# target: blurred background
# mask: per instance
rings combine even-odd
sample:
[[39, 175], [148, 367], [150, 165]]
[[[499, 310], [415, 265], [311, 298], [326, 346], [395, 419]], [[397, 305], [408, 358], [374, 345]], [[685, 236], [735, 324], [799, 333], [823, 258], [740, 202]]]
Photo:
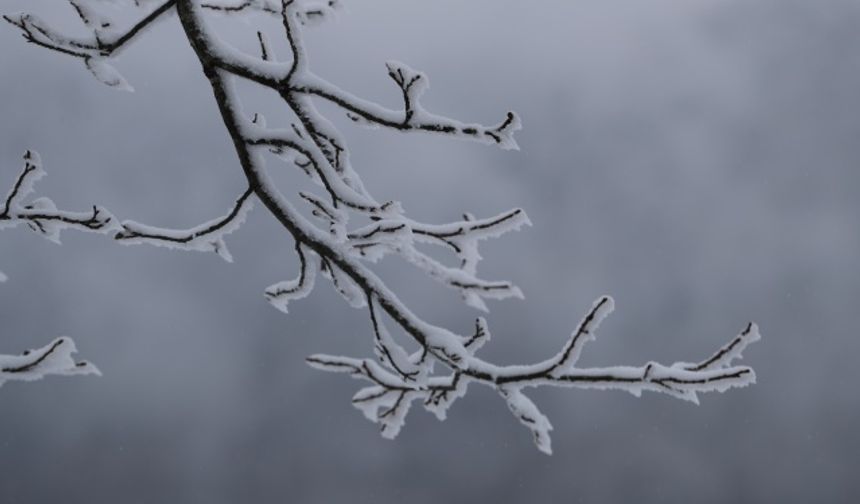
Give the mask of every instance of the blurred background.
[[[313, 71], [359, 96], [397, 108], [399, 96], [382, 63], [394, 58], [430, 75], [425, 108], [466, 121], [495, 124], [513, 109], [524, 119], [517, 153], [435, 136], [362, 129], [325, 104], [319, 106], [349, 140], [353, 164], [377, 199], [398, 199], [414, 219], [445, 223], [468, 211], [482, 217], [523, 206], [535, 226], [483, 244], [481, 272], [488, 279], [511, 279], [524, 290], [527, 299], [490, 303], [493, 339], [481, 356], [498, 363], [530, 363], [555, 354], [596, 297], [612, 293], [618, 305], [579, 363], [588, 366], [702, 360], [754, 319], [764, 337], [744, 354], [759, 376], [755, 387], [701, 396], [701, 407], [660, 395], [556, 389], [535, 389], [530, 395], [554, 424], [552, 458], [539, 454], [525, 430], [492, 390], [474, 385], [442, 424], [415, 405], [399, 438], [388, 442], [349, 402], [361, 383], [310, 369], [303, 361], [311, 352], [372, 356], [366, 312], [349, 308], [325, 281], [286, 316], [265, 303], [263, 288], [297, 274], [291, 240], [260, 206], [227, 242], [236, 260], [229, 265], [215, 255], [116, 245], [109, 238], [67, 231], [59, 247], [22, 228], [0, 232], [0, 268], [10, 279], [0, 286], [0, 353], [16, 353], [64, 334], [74, 337], [83, 357], [97, 362], [105, 377], [51, 378], [33, 384], [7, 383], [0, 391], [0, 502], [210, 503], [653, 502], [856, 502], [860, 496], [859, 369], [860, 170], [860, 3], [847, 0], [596, 0], [515, 2], [506, 0], [350, 0], [336, 22], [305, 31]], [[4, 193], [19, 173], [24, 149], [38, 149], [49, 175], [36, 188], [66, 210], [102, 204], [119, 217], [165, 227], [188, 228], [225, 213], [245, 184], [199, 64], [172, 15], [123, 53], [115, 63], [137, 92], [118, 92], [95, 81], [79, 61], [26, 44], [12, 26], [0, 26], [0, 181]], [[461, 304], [458, 296], [391, 259], [379, 269], [413, 309], [429, 321], [465, 334], [477, 313]], [[275, 19], [216, 20], [225, 38], [256, 55], [255, 28], [264, 28], [280, 56], [288, 56]], [[1, 1], [4, 13], [35, 10], [60, 26], [79, 31], [73, 10], [62, 2]], [[241, 87], [247, 110], [263, 112], [274, 125], [289, 119], [275, 100], [250, 86]], [[269, 163], [286, 193], [300, 180], [289, 166]]]

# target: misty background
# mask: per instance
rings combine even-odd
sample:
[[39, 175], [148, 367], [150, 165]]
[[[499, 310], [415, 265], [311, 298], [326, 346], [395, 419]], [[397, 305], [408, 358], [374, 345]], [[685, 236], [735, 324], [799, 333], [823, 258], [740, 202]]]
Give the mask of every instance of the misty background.
[[[332, 107], [319, 105], [349, 140], [353, 164], [377, 199], [398, 199], [415, 220], [446, 223], [469, 211], [480, 217], [523, 206], [535, 226], [482, 244], [482, 276], [513, 280], [527, 299], [489, 303], [492, 339], [481, 356], [497, 363], [530, 363], [555, 354], [596, 297], [611, 293], [618, 307], [583, 354], [581, 367], [705, 359], [753, 319], [764, 336], [743, 355], [759, 376], [755, 387], [703, 395], [699, 407], [663, 395], [540, 388], [529, 394], [554, 425], [552, 458], [542, 455], [496, 393], [475, 385], [441, 423], [415, 405], [399, 438], [389, 441], [349, 403], [360, 382], [310, 369], [303, 359], [313, 353], [372, 356], [367, 312], [349, 308], [324, 280], [286, 316], [264, 301], [263, 289], [298, 272], [291, 240], [259, 205], [227, 242], [236, 263], [205, 254], [115, 244], [107, 237], [66, 231], [59, 247], [22, 227], [0, 233], [0, 268], [10, 279], [0, 286], [0, 353], [15, 353], [69, 334], [105, 377], [55, 378], [0, 387], [0, 502], [208, 503], [657, 502], [855, 502], [860, 493], [859, 309], [860, 215], [860, 3], [847, 0], [597, 0], [514, 2], [506, 0], [350, 0], [337, 22], [305, 31], [313, 71], [357, 95], [397, 108], [399, 96], [382, 63], [394, 58], [428, 74], [432, 86], [422, 101], [428, 111], [492, 125], [513, 109], [524, 119], [517, 153], [436, 136], [361, 129]], [[50, 196], [62, 209], [83, 210], [98, 202], [119, 217], [165, 227], [188, 228], [225, 213], [246, 186], [202, 72], [173, 15], [120, 55], [116, 65], [137, 91], [125, 94], [98, 83], [78, 60], [26, 44], [15, 28], [0, 25], [0, 193], [17, 177], [25, 148], [39, 150], [49, 176], [37, 185], [37, 196]], [[426, 320], [465, 334], [477, 313], [461, 304], [457, 295], [390, 259], [380, 270], [403, 299]], [[1, 1], [2, 12], [35, 11], [74, 31], [75, 14], [64, 2]], [[256, 53], [256, 19], [218, 22], [228, 40]], [[277, 102], [245, 86], [246, 108], [281, 122]], [[275, 42], [277, 20], [261, 20]], [[271, 172], [294, 173], [295, 168], [269, 163]]]

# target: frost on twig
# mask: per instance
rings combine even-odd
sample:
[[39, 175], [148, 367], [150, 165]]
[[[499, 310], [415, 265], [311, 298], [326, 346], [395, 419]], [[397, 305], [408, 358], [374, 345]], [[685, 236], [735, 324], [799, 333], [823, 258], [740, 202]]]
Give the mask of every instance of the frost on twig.
[[223, 14], [234, 14], [251, 12], [255, 11], [275, 15], [279, 15], [281, 11], [280, 0], [224, 0], [216, 1], [214, 0], [201, 3], [201, 7]]
[[187, 230], [171, 230], [154, 227], [128, 220], [121, 223], [122, 230], [114, 235], [115, 239], [124, 244], [151, 244], [174, 249], [194, 251], [213, 252], [228, 262], [234, 261], [224, 241], [225, 236], [237, 230], [244, 222], [248, 213], [253, 208], [252, 192], [249, 188], [238, 198], [230, 211], [224, 216], [210, 221]]
[[93, 205], [91, 211], [83, 212], [74, 212], [58, 210], [52, 200], [42, 197], [29, 201], [29, 196], [33, 193], [35, 184], [46, 175], [42, 167], [39, 155], [33, 151], [27, 151], [24, 156], [24, 167], [6, 197], [0, 210], [0, 229], [26, 224], [33, 231], [56, 243], [60, 243], [60, 235], [62, 230], [71, 229], [105, 234], [113, 230], [117, 220], [104, 208]]
[[[359, 391], [353, 398], [353, 403], [370, 420], [379, 423], [385, 437], [393, 437], [402, 427], [411, 402], [418, 400], [441, 420], [445, 419], [447, 408], [458, 398], [465, 394], [467, 383], [474, 382], [496, 389], [516, 418], [532, 432], [536, 447], [547, 454], [551, 453], [550, 422], [523, 392], [527, 387], [548, 386], [622, 390], [639, 397], [643, 391], [662, 392], [678, 398], [698, 403], [697, 392], [722, 391], [755, 383], [755, 373], [751, 368], [733, 364], [746, 346], [759, 339], [758, 328], [751, 323], [740, 334], [711, 357], [698, 364], [681, 363], [665, 366], [652, 362], [639, 367], [619, 366], [596, 368], [581, 368], [576, 366], [584, 344], [592, 339], [599, 324], [613, 309], [613, 300], [602, 296], [594, 305], [557, 355], [543, 362], [528, 366], [497, 367], [474, 357], [474, 353], [490, 336], [484, 319], [477, 320], [474, 334], [464, 342], [468, 356], [455, 361], [452, 374], [445, 376], [422, 376], [419, 381], [389, 364], [386, 370], [372, 361], [327, 355], [315, 355], [308, 358], [309, 364], [318, 369], [349, 374], [354, 378], [370, 381], [372, 385]], [[387, 357], [379, 356], [381, 362], [386, 365]]]
[[[103, 233], [109, 232], [113, 227], [115, 220], [109, 212], [94, 205], [91, 212], [71, 212], [58, 210], [51, 200], [43, 197], [31, 201], [27, 200], [33, 192], [36, 182], [45, 176], [38, 154], [28, 150], [24, 156], [24, 166], [2, 204], [0, 211], [0, 229], [13, 227], [23, 224], [55, 243], [60, 243], [60, 233], [65, 229], [75, 229], [85, 231]], [[11, 380], [34, 381], [48, 375], [70, 375], [101, 374], [94, 365], [86, 361], [76, 362], [71, 355], [77, 351], [73, 340], [67, 337], [62, 337], [41, 348], [26, 351], [19, 355], [0, 355], [0, 386]], [[0, 271], [0, 282], [7, 282], [7, 276]]]
[[[84, 38], [68, 37], [51, 27], [40, 18], [31, 14], [12, 14], [2, 16], [6, 21], [20, 29], [24, 38], [30, 43], [67, 55], [80, 58], [96, 79], [109, 86], [126, 91], [133, 91], [132, 87], [120, 73], [109, 62], [112, 56], [125, 47], [163, 15], [174, 7], [176, 0], [163, 1], [154, 8], [140, 15], [138, 21], [126, 29], [117, 31], [111, 18], [102, 12], [106, 3], [89, 0], [69, 0], [69, 4], [86, 28], [91, 31], [91, 36]], [[154, 3], [137, 1], [128, 4], [142, 10], [142, 5]]]
[[[83, 0], [75, 0], [82, 21], [95, 32], [91, 40], [75, 40], [62, 36], [29, 15], [6, 16], [30, 42], [92, 62], [110, 56], [163, 14], [175, 12], [211, 86], [215, 101], [249, 186], [227, 215], [187, 231], [168, 231], [125, 221], [115, 238], [126, 243], [154, 243], [182, 249], [224, 252], [223, 236], [239, 227], [253, 195], [293, 238], [300, 268], [293, 279], [276, 283], [265, 290], [266, 299], [284, 313], [292, 302], [308, 296], [322, 275], [351, 307], [367, 309], [374, 359], [319, 355], [306, 359], [311, 366], [370, 382], [353, 396], [352, 403], [389, 438], [397, 437], [415, 400], [441, 420], [472, 383], [495, 389], [516, 419], [529, 429], [539, 450], [551, 454], [550, 422], [526, 394], [529, 387], [548, 386], [623, 390], [638, 396], [643, 391], [661, 392], [696, 403], [698, 394], [754, 384], [755, 374], [751, 368], [734, 364], [746, 346], [760, 338], [754, 323], [710, 357], [698, 363], [677, 363], [667, 366], [652, 362], [640, 366], [578, 367], [580, 355], [614, 305], [611, 297], [600, 297], [556, 355], [536, 364], [501, 366], [482, 359], [477, 353], [490, 339], [489, 324], [479, 317], [470, 333], [461, 335], [423, 320], [381, 280], [372, 267], [388, 256], [400, 257], [432, 279], [457, 292], [469, 306], [488, 312], [487, 301], [523, 297], [519, 289], [509, 281], [487, 280], [478, 275], [479, 243], [530, 224], [524, 211], [517, 208], [480, 220], [467, 213], [458, 221], [440, 224], [421, 223], [408, 217], [398, 201], [376, 201], [351, 163], [345, 137], [316, 109], [317, 101], [329, 102], [359, 124], [405, 132], [431, 133], [508, 149], [517, 149], [514, 133], [522, 126], [517, 115], [508, 111], [498, 124], [487, 126], [440, 116], [424, 109], [420, 99], [428, 88], [428, 77], [401, 62], [386, 62], [387, 71], [399, 92], [402, 109], [389, 109], [346, 92], [312, 72], [302, 40], [304, 27], [329, 17], [339, 3], [295, 0], [175, 0], [160, 2], [129, 31], [111, 35], [82, 5]], [[209, 20], [211, 15], [236, 16], [258, 12], [281, 19], [281, 35], [291, 52], [284, 62], [273, 53], [269, 35], [255, 29], [260, 54], [244, 53], [221, 38]], [[268, 125], [262, 114], [245, 113], [235, 84], [240, 78], [275, 92], [295, 120], [285, 125]], [[264, 153], [296, 167], [320, 188], [319, 194], [303, 190], [290, 199], [271, 178]], [[117, 79], [107, 68], [89, 68], [109, 84]], [[14, 191], [6, 207], [18, 208]], [[443, 257], [453, 255], [453, 266]]]
[[40, 348], [26, 351], [19, 355], [0, 355], [0, 387], [6, 382], [15, 380], [26, 381], [35, 381], [49, 375], [86, 375], [90, 374], [101, 376], [101, 373], [96, 366], [87, 361], [76, 361], [73, 356], [77, 351], [74, 341], [67, 337], [60, 337], [49, 344]]

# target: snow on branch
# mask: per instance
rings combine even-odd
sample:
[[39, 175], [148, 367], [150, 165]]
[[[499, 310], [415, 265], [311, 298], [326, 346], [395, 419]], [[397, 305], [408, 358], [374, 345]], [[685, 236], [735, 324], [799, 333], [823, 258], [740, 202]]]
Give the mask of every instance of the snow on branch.
[[[249, 148], [264, 147], [272, 151], [280, 153], [290, 149], [301, 156], [302, 160], [295, 164], [305, 166], [306, 172], [314, 180], [323, 185], [336, 206], [342, 204], [350, 208], [370, 213], [380, 213], [388, 209], [371, 198], [355, 189], [346, 182], [318, 146], [312, 142], [289, 131], [282, 131], [269, 131], [275, 135], [271, 137], [259, 137], [252, 133], [247, 136], [242, 135], [241, 139]], [[287, 158], [292, 162], [296, 158]]]
[[[28, 197], [33, 193], [36, 182], [46, 175], [41, 165], [40, 157], [34, 151], [27, 151], [24, 156], [24, 167], [3, 202], [0, 214], [0, 229], [26, 224], [34, 231], [56, 243], [60, 243], [60, 232], [67, 228], [93, 232], [105, 233], [110, 231], [113, 227], [115, 220], [110, 213], [100, 207], [94, 206], [92, 212], [78, 213], [58, 210], [49, 198], [40, 198], [27, 203]], [[34, 381], [48, 375], [68, 375], [101, 374], [94, 365], [86, 361], [76, 362], [72, 356], [76, 351], [74, 341], [67, 337], [62, 337], [39, 349], [25, 351], [20, 355], [0, 355], [0, 386], [11, 380]], [[0, 283], [7, 281], [7, 276], [0, 271]]]
[[233, 0], [231, 1], [215, 1], [205, 2], [201, 4], [203, 8], [225, 14], [244, 13], [254, 11], [275, 15], [280, 15], [281, 11], [281, 6], [279, 0]]
[[[227, 15], [254, 12], [277, 16], [282, 16], [282, 2], [278, 0], [225, 0], [223, 1], [209, 1], [201, 4], [202, 8]], [[295, 10], [295, 16], [302, 25], [315, 25], [323, 22], [333, 17], [342, 6], [340, 0], [329, 0], [324, 2], [308, 2]]]
[[[315, 355], [306, 359], [310, 365], [324, 371], [347, 373], [355, 378], [372, 382], [373, 386], [359, 390], [352, 402], [372, 421], [379, 423], [386, 437], [393, 437], [402, 426], [411, 401], [421, 400], [425, 407], [441, 419], [455, 399], [464, 395], [467, 384], [473, 382], [494, 388], [506, 402], [514, 416], [532, 432], [536, 447], [547, 454], [551, 453], [550, 422], [522, 391], [527, 387], [548, 386], [622, 390], [639, 397], [643, 391], [660, 392], [698, 404], [698, 392], [722, 391], [755, 383], [755, 373], [750, 367], [734, 365], [745, 346], [759, 339], [758, 329], [753, 323], [712, 357], [699, 364], [677, 363], [667, 366], [652, 362], [639, 367], [621, 366], [602, 368], [581, 368], [576, 366], [585, 342], [592, 339], [599, 324], [613, 309], [613, 300], [602, 296], [594, 305], [558, 354], [544, 362], [528, 366], [495, 367], [474, 357], [474, 352], [490, 337], [484, 319], [478, 319], [474, 335], [464, 345], [473, 347], [467, 358], [453, 366], [454, 374], [446, 376], [427, 376], [418, 381], [390, 364], [388, 372], [372, 361], [327, 355]], [[377, 356], [381, 362], [391, 361], [387, 355]]]
[[456, 120], [435, 115], [427, 111], [420, 105], [419, 98], [429, 86], [427, 77], [402, 63], [391, 61], [386, 64], [389, 75], [400, 89], [404, 104], [404, 110], [392, 110], [357, 97], [312, 74], [294, 77], [291, 88], [294, 92], [322, 98], [342, 108], [350, 119], [357, 123], [371, 127], [384, 127], [404, 132], [411, 131], [434, 133], [498, 146], [507, 150], [515, 150], [519, 148], [513, 134], [521, 128], [521, 121], [515, 113], [509, 111], [499, 125], [487, 126], [475, 123], [464, 123]]
[[27, 151], [24, 156], [24, 167], [7, 196], [0, 212], [0, 229], [26, 224], [31, 230], [56, 243], [60, 243], [61, 230], [70, 229], [104, 234], [115, 230], [116, 220], [105, 208], [93, 205], [91, 211], [83, 212], [74, 212], [58, 210], [51, 199], [43, 197], [27, 202], [27, 198], [33, 193], [36, 182], [45, 176], [39, 155], [33, 151]]
[[288, 313], [288, 305], [290, 301], [304, 298], [313, 290], [317, 269], [321, 267], [320, 261], [316, 255], [310, 251], [306, 251], [305, 247], [296, 241], [296, 249], [297, 255], [300, 261], [300, 275], [295, 279], [277, 283], [267, 288], [265, 292], [265, 297], [271, 304], [284, 313]]
[[[212, 88], [214, 98], [249, 186], [227, 215], [187, 231], [163, 231], [126, 220], [115, 238], [126, 243], [155, 243], [183, 249], [224, 251], [223, 236], [239, 227], [253, 195], [294, 239], [300, 270], [294, 279], [277, 283], [264, 290], [268, 301], [285, 313], [290, 303], [309, 295], [321, 274], [352, 307], [367, 308], [374, 359], [321, 355], [309, 356], [307, 362], [316, 369], [346, 374], [371, 383], [357, 392], [351, 402], [369, 419], [378, 424], [385, 438], [397, 437], [415, 400], [443, 421], [451, 404], [465, 395], [470, 382], [489, 387], [498, 393], [516, 419], [530, 431], [538, 450], [551, 454], [550, 421], [526, 395], [527, 388], [545, 386], [624, 390], [638, 396], [644, 391], [660, 392], [695, 403], [699, 393], [742, 387], [756, 382], [752, 368], [734, 364], [745, 348], [759, 338], [758, 328], [752, 323], [738, 336], [701, 363], [677, 363], [667, 366], [652, 361], [640, 366], [579, 367], [581, 353], [615, 305], [609, 296], [599, 298], [555, 356], [534, 364], [499, 366], [476, 355], [490, 339], [488, 322], [479, 317], [469, 334], [459, 334], [421, 319], [371, 268], [389, 255], [399, 256], [429, 277], [458, 292], [469, 306], [487, 311], [486, 300], [523, 296], [511, 282], [482, 280], [478, 275], [479, 243], [530, 224], [523, 209], [514, 209], [482, 220], [465, 213], [461, 220], [440, 224], [420, 223], [408, 217], [398, 201], [377, 202], [352, 166], [345, 137], [315, 108], [317, 99], [332, 103], [354, 120], [368, 126], [438, 134], [510, 149], [518, 148], [513, 135], [521, 127], [517, 115], [509, 111], [498, 125], [486, 126], [435, 115], [422, 108], [420, 99], [429, 86], [427, 76], [393, 60], [385, 65], [403, 100], [402, 110], [392, 110], [357, 97], [313, 74], [303, 43], [303, 26], [328, 17], [338, 2], [317, 3], [298, 0], [175, 0], [163, 3], [140, 22], [145, 25], [173, 7]], [[256, 30], [261, 54], [247, 55], [220, 38], [209, 18], [212, 14], [239, 16], [250, 12], [279, 16], [291, 55], [288, 61], [280, 62], [272, 52], [268, 34]], [[95, 44], [73, 41], [49, 30], [30, 16], [7, 17], [31, 42], [78, 57], [104, 56], [104, 47], [118, 47], [135, 35], [106, 40], [97, 32]], [[275, 91], [296, 121], [285, 126], [268, 126], [262, 114], [246, 114], [234, 83], [241, 78]], [[322, 188], [323, 195], [303, 190], [290, 199], [273, 180], [266, 165], [266, 152], [296, 167]], [[19, 215], [18, 203], [37, 176], [25, 171], [6, 203], [6, 221]], [[450, 266], [437, 257], [440, 252], [452, 253], [458, 264]], [[92, 15], [78, 9], [87, 26], [94, 26]], [[311, 217], [299, 211], [294, 202], [300, 203]], [[406, 345], [418, 346], [410, 353]]]
[[35, 381], [49, 375], [87, 375], [91, 374], [101, 376], [101, 373], [96, 366], [87, 361], [76, 361], [73, 356], [77, 351], [74, 341], [67, 337], [60, 337], [49, 344], [37, 349], [28, 350], [19, 355], [0, 355], [0, 386], [9, 381]]
[[141, 244], [145, 243], [175, 249], [193, 251], [214, 252], [227, 262], [234, 261], [224, 241], [225, 236], [237, 230], [244, 222], [253, 205], [251, 197], [254, 192], [248, 188], [236, 201], [232, 209], [224, 216], [205, 223], [188, 230], [169, 230], [141, 224], [134, 221], [128, 220], [121, 223], [122, 230], [114, 235], [115, 239], [124, 244]]
[[[52, 28], [40, 18], [31, 14], [15, 14], [2, 16], [6, 21], [20, 29], [24, 37], [29, 43], [82, 59], [87, 69], [101, 82], [111, 87], [127, 91], [133, 91], [132, 87], [125, 79], [109, 62], [110, 57], [128, 45], [156, 21], [175, 6], [177, 0], [166, 0], [143, 16], [129, 28], [119, 32], [114, 31], [114, 22], [96, 7], [99, 2], [91, 0], [69, 0], [69, 3], [85, 26], [93, 32], [90, 38], [75, 38], [66, 36]], [[135, 2], [135, 6], [140, 6], [140, 2]]]

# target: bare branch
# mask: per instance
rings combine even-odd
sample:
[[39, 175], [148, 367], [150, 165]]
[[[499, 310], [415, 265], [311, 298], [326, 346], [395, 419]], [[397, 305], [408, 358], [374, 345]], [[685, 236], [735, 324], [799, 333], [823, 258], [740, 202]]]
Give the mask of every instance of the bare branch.
[[374, 334], [374, 350], [379, 361], [388, 367], [406, 382], [423, 382], [429, 370], [426, 362], [418, 362], [418, 358], [414, 363], [412, 358], [403, 347], [396, 343], [384, 324], [381, 313], [378, 309], [378, 305], [372, 298], [367, 301]]

